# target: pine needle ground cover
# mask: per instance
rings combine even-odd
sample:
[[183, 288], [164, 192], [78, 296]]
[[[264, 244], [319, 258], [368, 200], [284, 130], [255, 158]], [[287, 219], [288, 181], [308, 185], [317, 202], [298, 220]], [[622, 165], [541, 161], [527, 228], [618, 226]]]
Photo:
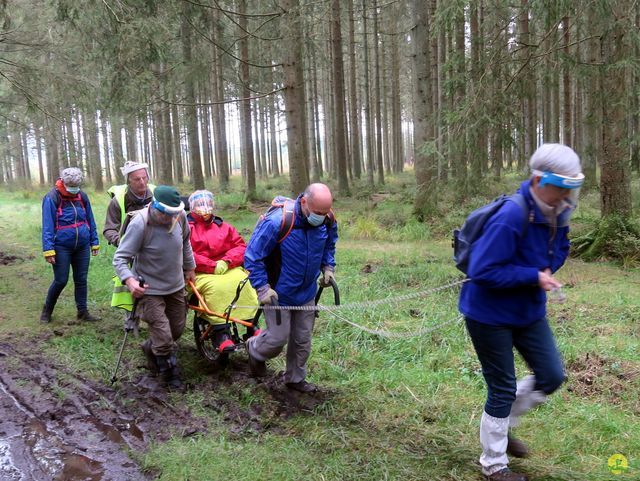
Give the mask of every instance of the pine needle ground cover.
[[[445, 208], [438, 220], [423, 224], [411, 220], [411, 186], [391, 180], [384, 192], [364, 194], [361, 199], [338, 199], [336, 207], [341, 235], [337, 253], [337, 277], [344, 309], [321, 313], [317, 319], [308, 379], [323, 388], [317, 397], [288, 395], [277, 378], [284, 366], [283, 356], [268, 364], [273, 376], [261, 383], [248, 377], [245, 354], [237, 353], [226, 370], [215, 369], [200, 359], [189, 327], [181, 338], [179, 356], [189, 388], [185, 394], [173, 393], [162, 399], [162, 408], [136, 411], [147, 376], [138, 340], [128, 339], [118, 383], [112, 388], [108, 385], [122, 339], [122, 314], [109, 308], [113, 248], [104, 248], [92, 262], [90, 272], [90, 309], [102, 315], [103, 321], [92, 326], [76, 323], [71, 283], [61, 297], [50, 327], [36, 321], [52, 274], [40, 254], [40, 197], [45, 193], [0, 192], [0, 250], [3, 261], [0, 288], [0, 336], [13, 344], [32, 342], [52, 364], [64, 367], [66, 374], [51, 388], [61, 403], [83, 389], [67, 379], [87, 379], [104, 395], [96, 403], [114, 402], [150, 418], [161, 416], [167, 428], [147, 431], [144, 446], [129, 453], [152, 479], [175, 480], [261, 479], [266, 480], [478, 480], [478, 426], [485, 395], [480, 367], [456, 308], [457, 287], [418, 297], [409, 296], [461, 278], [452, 264], [449, 231], [473, 206]], [[640, 273], [636, 267], [622, 267], [606, 262], [587, 263], [571, 259], [557, 275], [565, 285], [567, 303], [550, 306], [549, 317], [566, 364], [568, 382], [545, 404], [525, 418], [517, 433], [534, 450], [530, 459], [513, 461], [511, 466], [537, 480], [580, 480], [637, 479], [640, 475], [640, 359], [637, 352], [640, 335]], [[263, 187], [264, 204], [245, 205], [237, 193], [218, 196], [221, 213], [248, 238], [259, 212], [284, 184]], [[614, 453], [626, 456], [630, 468], [616, 476], [609, 469], [606, 462]], [[99, 227], [104, 219], [107, 195], [90, 193]], [[581, 214], [576, 217], [578, 231], [596, 203], [588, 196]], [[348, 324], [346, 320], [390, 336], [374, 335]], [[519, 376], [527, 372], [524, 364], [518, 363]], [[320, 303], [333, 304], [329, 292]]]

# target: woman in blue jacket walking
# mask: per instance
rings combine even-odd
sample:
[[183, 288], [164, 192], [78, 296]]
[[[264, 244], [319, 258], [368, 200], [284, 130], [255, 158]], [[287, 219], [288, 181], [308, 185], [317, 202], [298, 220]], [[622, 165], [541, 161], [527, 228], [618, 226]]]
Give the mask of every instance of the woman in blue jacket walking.
[[[528, 453], [526, 445], [509, 435], [509, 428], [517, 426], [520, 416], [541, 403], [565, 381], [563, 364], [546, 317], [546, 292], [560, 289], [561, 283], [552, 276], [564, 263], [569, 253], [569, 218], [575, 206], [578, 190], [584, 180], [578, 155], [570, 148], [560, 144], [542, 144], [530, 158], [531, 178], [522, 183], [518, 191], [524, 197], [528, 210], [509, 200], [486, 223], [481, 235], [472, 246], [468, 270], [470, 281], [463, 285], [458, 307], [465, 318], [468, 331], [481, 364], [488, 392], [480, 427], [482, 473], [491, 481], [527, 481], [527, 476], [509, 470], [507, 453], [517, 457], [525, 457]], [[516, 382], [513, 351], [514, 346], [534, 373]]]
[[79, 168], [71, 167], [63, 170], [53, 189], [44, 196], [42, 206], [42, 234], [43, 254], [47, 262], [53, 266], [54, 279], [49, 288], [40, 319], [44, 323], [51, 322], [52, 313], [58, 298], [68, 281], [70, 266], [73, 270], [74, 290], [78, 321], [96, 321], [100, 319], [87, 312], [87, 283], [90, 255], [97, 255], [100, 246], [94, 218], [89, 200], [86, 194], [80, 191], [83, 175]]

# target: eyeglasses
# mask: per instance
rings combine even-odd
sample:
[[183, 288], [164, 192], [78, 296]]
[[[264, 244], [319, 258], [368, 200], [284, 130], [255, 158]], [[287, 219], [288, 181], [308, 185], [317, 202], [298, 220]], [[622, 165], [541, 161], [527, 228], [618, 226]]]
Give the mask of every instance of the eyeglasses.
[[580, 173], [574, 177], [565, 176], [548, 171], [542, 173], [539, 185], [542, 186], [549, 184], [562, 188], [569, 189], [574, 189], [579, 188], [583, 185], [585, 177], [584, 174]]

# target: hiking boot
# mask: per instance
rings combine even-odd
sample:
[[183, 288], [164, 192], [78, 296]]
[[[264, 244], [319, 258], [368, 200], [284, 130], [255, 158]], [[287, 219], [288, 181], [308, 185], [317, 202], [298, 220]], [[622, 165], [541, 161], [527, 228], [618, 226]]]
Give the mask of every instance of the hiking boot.
[[95, 322], [100, 320], [100, 318], [92, 315], [93, 314], [90, 314], [88, 310], [81, 310], [77, 312], [77, 320], [80, 321], [91, 322]]
[[509, 433], [508, 438], [507, 453], [514, 457], [521, 458], [526, 458], [529, 454], [529, 450], [526, 444], [517, 438], [513, 437]]
[[40, 317], [40, 322], [43, 323], [50, 323], [52, 320], [52, 315], [53, 309], [48, 307], [46, 304], [43, 307]]
[[286, 387], [293, 390], [297, 391], [301, 393], [313, 393], [318, 391], [318, 387], [312, 383], [308, 383], [306, 380], [302, 380], [302, 381], [294, 383], [288, 382], [290, 383], [285, 383]]
[[247, 343], [246, 348], [247, 353], [250, 372], [253, 377], [264, 377], [268, 375], [266, 365], [265, 361], [260, 361], [253, 357], [250, 350], [249, 343]]
[[485, 476], [488, 481], [528, 481], [528, 477], [524, 474], [513, 472], [508, 468], [503, 468], [503, 469], [492, 474], [488, 476]]
[[176, 354], [165, 356], [156, 356], [158, 366], [158, 370], [166, 387], [170, 390], [182, 390], [184, 387], [180, 375], [180, 371], [177, 365]]
[[158, 372], [158, 366], [156, 357], [153, 353], [152, 348], [152, 344], [151, 339], [148, 339], [139, 345], [145, 355], [147, 362], [147, 368], [156, 376]]

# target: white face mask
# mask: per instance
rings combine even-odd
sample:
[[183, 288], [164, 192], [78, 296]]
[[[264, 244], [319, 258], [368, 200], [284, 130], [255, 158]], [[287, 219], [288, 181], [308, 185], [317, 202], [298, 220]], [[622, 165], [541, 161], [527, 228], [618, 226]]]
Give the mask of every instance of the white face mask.
[[78, 186], [74, 187], [68, 186], [65, 185], [65, 189], [71, 194], [75, 194], [79, 193], [80, 189], [80, 187]]

